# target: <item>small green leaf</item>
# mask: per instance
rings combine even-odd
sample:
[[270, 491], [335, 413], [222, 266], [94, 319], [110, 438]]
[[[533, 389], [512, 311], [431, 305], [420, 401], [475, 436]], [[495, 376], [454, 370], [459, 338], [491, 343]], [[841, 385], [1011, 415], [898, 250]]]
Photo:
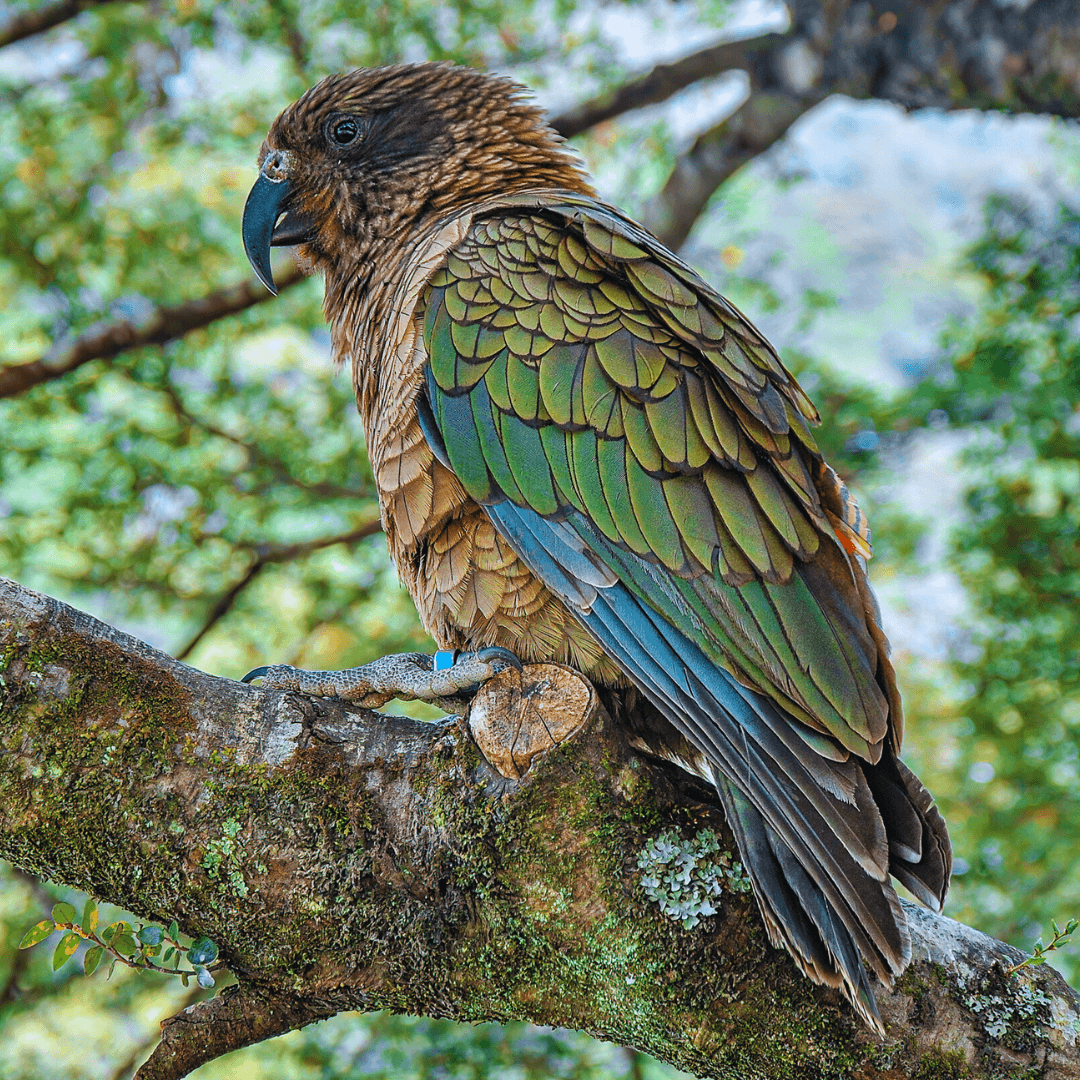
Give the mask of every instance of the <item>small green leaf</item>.
[[55, 949], [53, 956], [52, 964], [54, 971], [64, 965], [78, 949], [81, 939], [76, 933], [69, 931], [62, 936]]
[[129, 924], [124, 921], [117, 921], [106, 928], [102, 933], [101, 937], [107, 944], [111, 944], [114, 937], [120, 933], [130, 932], [131, 928]]
[[167, 937], [175, 941], [179, 934], [178, 922], [174, 919], [169, 925], [167, 933]]
[[163, 931], [159, 926], [149, 925], [141, 928], [138, 933], [138, 939], [142, 944], [150, 946], [158, 945], [162, 941], [163, 935]]
[[181, 977], [182, 984], [185, 988], [189, 985], [190, 973], [186, 972], [183, 972], [180, 977]]
[[46, 919], [37, 923], [25, 934], [18, 947], [22, 949], [30, 948], [44, 940], [52, 933], [55, 928], [55, 922], [51, 919]]
[[88, 934], [95, 933], [98, 925], [99, 917], [98, 909], [96, 904], [92, 897], [89, 896], [84, 907], [81, 926], [84, 931]]
[[66, 923], [74, 923], [76, 916], [76, 909], [70, 903], [60, 902], [53, 906], [52, 913], [52, 917], [55, 922], [59, 924]]
[[102, 958], [104, 950], [102, 946], [95, 946], [87, 950], [84, 959], [84, 972], [87, 976], [92, 975], [97, 968]]
[[117, 961], [114, 957], [110, 966], [107, 978], [107, 982], [111, 978], [116, 966]]
[[196, 967], [196, 975], [199, 986], [205, 989], [209, 989], [215, 985], [215, 980], [211, 973], [203, 966]]
[[122, 956], [131, 957], [137, 950], [137, 945], [134, 936], [130, 933], [125, 932], [115, 934], [111, 942], [111, 948]]
[[176, 949], [173, 947], [169, 947], [165, 952], [162, 962], [163, 966], [169, 966], [172, 962], [173, 958], [176, 954]]
[[218, 948], [212, 940], [204, 936], [195, 941], [188, 951], [188, 961], [195, 967], [208, 965], [216, 959], [218, 954]]

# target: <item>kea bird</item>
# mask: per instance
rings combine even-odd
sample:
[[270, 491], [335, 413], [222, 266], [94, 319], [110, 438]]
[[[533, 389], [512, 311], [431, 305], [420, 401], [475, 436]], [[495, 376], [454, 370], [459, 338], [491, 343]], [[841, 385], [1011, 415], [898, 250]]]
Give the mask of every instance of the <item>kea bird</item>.
[[598, 198], [579, 162], [514, 81], [445, 63], [360, 70], [322, 80], [275, 119], [259, 155], [260, 172], [244, 210], [244, 245], [257, 275], [273, 291], [269, 247], [296, 244], [301, 265], [323, 274], [334, 356], [351, 366], [390, 554], [440, 652], [387, 658], [348, 672], [303, 672], [278, 664], [250, 672], [271, 687], [383, 700], [394, 695], [443, 699], [519, 661], [568, 663], [608, 691], [638, 701], [631, 734], [636, 744], [706, 780], [719, 795], [772, 942], [787, 949], [811, 980], [840, 988], [869, 1025], [882, 1029], [867, 970], [888, 986], [910, 959], [910, 938], [890, 874], [936, 911], [948, 887], [951, 857], [946, 827], [924, 786], [900, 760], [902, 707], [866, 568], [870, 532], [854, 500], [815, 446], [815, 409], [770, 345], [744, 316], [645, 230]]

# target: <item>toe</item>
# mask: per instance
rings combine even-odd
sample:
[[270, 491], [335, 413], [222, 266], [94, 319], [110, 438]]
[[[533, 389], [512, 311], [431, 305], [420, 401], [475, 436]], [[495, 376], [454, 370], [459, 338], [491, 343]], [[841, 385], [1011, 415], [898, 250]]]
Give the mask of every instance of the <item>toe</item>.
[[503, 670], [508, 666], [512, 667], [520, 673], [524, 670], [521, 660], [511, 651], [503, 647], [494, 646], [482, 649], [475, 653], [476, 657], [482, 661], [492, 664], [497, 672]]
[[280, 690], [295, 690], [299, 688], [299, 678], [303, 673], [288, 665], [275, 664], [255, 668], [246, 674], [240, 681], [251, 684], [256, 679], [262, 679], [261, 689]]

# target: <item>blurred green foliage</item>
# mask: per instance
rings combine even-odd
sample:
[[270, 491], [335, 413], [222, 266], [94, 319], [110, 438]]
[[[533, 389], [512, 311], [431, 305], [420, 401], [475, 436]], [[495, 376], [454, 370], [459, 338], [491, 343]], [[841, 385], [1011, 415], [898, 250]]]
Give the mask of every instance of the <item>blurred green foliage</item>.
[[[0, 572], [83, 607], [212, 672], [233, 676], [267, 660], [344, 667], [394, 650], [431, 648], [389, 565], [381, 536], [334, 543], [378, 516], [348, 376], [332, 370], [318, 282], [305, 282], [277, 298], [169, 343], [93, 362], [0, 403]], [[143, 323], [159, 304], [182, 304], [249, 277], [239, 238], [239, 215], [263, 134], [278, 110], [324, 73], [361, 64], [442, 57], [510, 71], [536, 86], [555, 78], [584, 95], [624, 75], [597, 38], [594, 7], [569, 0], [399, 0], [358, 6], [341, 0], [180, 0], [169, 6], [116, 2], [90, 8], [47, 35], [0, 49], [0, 369], [59, 353], [76, 335], [111, 318]], [[911, 392], [889, 395], [846, 378], [794, 349], [784, 352], [827, 419], [819, 438], [827, 457], [869, 497], [878, 577], [918, 572], [920, 525], [877, 498], [891, 456], [913, 438], [966, 432], [967, 509], [954, 541], [955, 564], [971, 599], [972, 631], [951, 670], [910, 664], [900, 669], [915, 733], [910, 752], [950, 821], [961, 865], [949, 912], [1022, 946], [1080, 909], [1077, 874], [1080, 617], [1080, 297], [1080, 233], [1075, 217], [1041, 223], [999, 203], [971, 260], [987, 296], [979, 316], [950, 331], [940, 371]], [[153, 1042], [159, 1020], [206, 991], [123, 969], [82, 979], [82, 956], [54, 972], [49, 959], [57, 943], [18, 952], [18, 941], [58, 900], [82, 909], [83, 897], [0, 866], [0, 1075], [15, 1080], [124, 1076]], [[573, 1034], [513, 1025], [471, 1027], [385, 1015], [338, 1018], [204, 1067], [200, 1077], [300, 1077], [662, 1077], [672, 1072], [647, 1058]], [[674, 154], [663, 124], [608, 124], [577, 143], [612, 198], [635, 210], [664, 180]], [[754, 314], [778, 302], [766, 284], [732, 276], [720, 283]], [[804, 296], [802, 329], [836, 299], [820, 290]], [[699, 22], [722, 22], [727, 3], [700, 0]], [[753, 200], [755, 183], [742, 177], [731, 205]], [[0, 21], [28, 7], [0, 4]], [[1067, 950], [1053, 962], [1077, 974]], [[125, 918], [123, 911], [102, 908], [102, 921]]]
[[[1080, 217], [1065, 208], [1049, 221], [1031, 209], [999, 198], [988, 204], [985, 234], [969, 255], [969, 265], [985, 279], [986, 299], [978, 317], [951, 328], [943, 342], [947, 366], [914, 390], [902, 404], [910, 418], [927, 418], [964, 436], [965, 517], [952, 536], [951, 558], [972, 607], [968, 639], [957, 649], [952, 668], [959, 682], [949, 722], [952, 745], [944, 805], [962, 871], [955, 876], [950, 914], [1025, 947], [1051, 925], [1080, 913], [1080, 568]], [[1075, 981], [1080, 969], [1074, 949], [1064, 949], [1052, 961]]]

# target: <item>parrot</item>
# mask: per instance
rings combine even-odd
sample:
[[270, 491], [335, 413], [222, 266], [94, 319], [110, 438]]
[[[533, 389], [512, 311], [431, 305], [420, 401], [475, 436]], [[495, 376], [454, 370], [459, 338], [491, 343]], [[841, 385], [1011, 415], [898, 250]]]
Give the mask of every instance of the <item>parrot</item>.
[[273, 664], [248, 673], [268, 687], [382, 703], [393, 696], [446, 700], [511, 665], [560, 661], [627, 705], [621, 712], [633, 743], [706, 783], [723, 808], [772, 945], [786, 949], [810, 980], [839, 989], [865, 1023], [884, 1032], [870, 978], [890, 987], [911, 958], [910, 935], [892, 877], [935, 912], [942, 910], [953, 858], [946, 826], [928, 791], [900, 758], [904, 716], [878, 606], [867, 577], [871, 533], [861, 509], [814, 443], [818, 412], [768, 341], [736, 308], [641, 226], [600, 199], [576, 154], [551, 127], [525, 87], [506, 77], [446, 62], [358, 69], [320, 81], [276, 117], [262, 146], [241, 226], [245, 250], [257, 277], [274, 292], [270, 247], [292, 246], [303, 269], [323, 275], [333, 357], [351, 370], [391, 558], [438, 652], [384, 658], [346, 672], [310, 672]]

